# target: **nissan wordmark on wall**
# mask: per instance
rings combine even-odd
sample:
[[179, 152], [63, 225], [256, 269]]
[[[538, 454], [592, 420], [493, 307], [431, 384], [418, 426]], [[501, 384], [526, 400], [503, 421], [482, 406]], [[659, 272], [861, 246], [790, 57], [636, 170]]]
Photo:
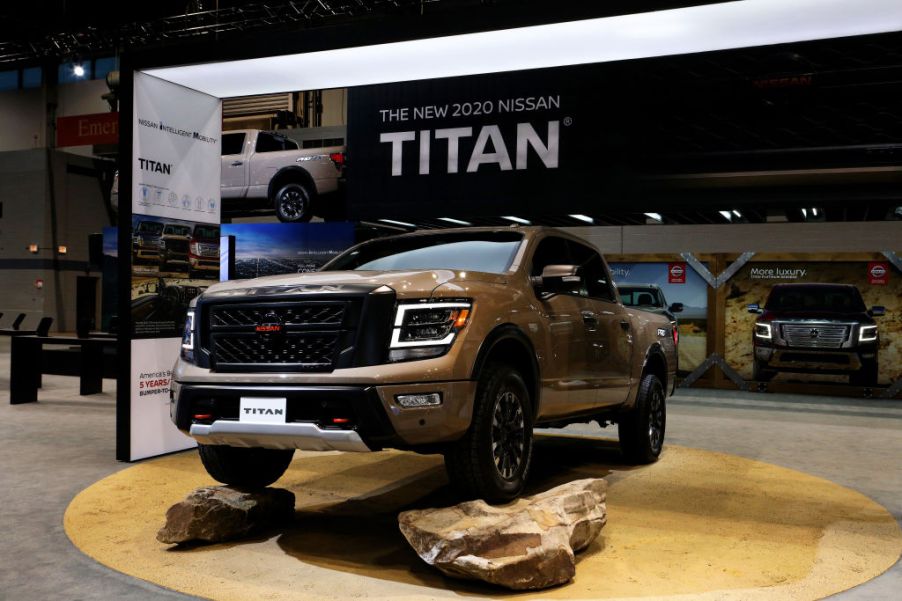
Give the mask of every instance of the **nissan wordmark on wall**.
[[171, 417], [176, 425], [200, 442], [200, 455], [209, 473], [219, 481], [240, 486], [265, 486], [277, 480], [289, 466], [294, 449], [372, 451], [388, 447], [443, 454], [450, 480], [466, 494], [498, 502], [520, 494], [530, 470], [534, 426], [598, 420], [600, 424], [618, 423], [621, 448], [632, 462], [652, 462], [660, 455], [665, 431], [665, 396], [673, 390], [676, 366], [676, 337], [669, 317], [622, 306], [602, 256], [577, 238], [544, 228], [472, 228], [383, 238], [352, 247], [313, 274], [292, 274], [216, 284], [194, 301], [186, 324], [181, 355], [173, 370]]

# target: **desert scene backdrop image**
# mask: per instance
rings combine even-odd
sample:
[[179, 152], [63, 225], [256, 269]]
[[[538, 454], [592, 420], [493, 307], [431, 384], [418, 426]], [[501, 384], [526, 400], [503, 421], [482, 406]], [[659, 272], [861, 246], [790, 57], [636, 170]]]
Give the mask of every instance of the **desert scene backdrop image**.
[[[883, 306], [886, 310], [885, 315], [875, 318], [880, 338], [878, 357], [878, 385], [888, 385], [902, 376], [902, 275], [888, 263], [886, 283], [881, 285], [870, 283], [867, 262], [751, 262], [740, 270], [728, 283], [725, 318], [725, 349], [727, 362], [747, 380], [752, 380], [753, 358], [752, 331], [757, 315], [748, 313], [747, 306], [753, 303], [764, 305], [773, 286], [780, 283], [834, 283], [855, 285], [860, 292], [866, 307]], [[779, 373], [773, 381], [790, 381], [847, 384], [849, 377], [824, 374], [807, 374]], [[757, 267], [773, 268], [772, 273], [777, 277], [760, 277], [751, 271]]]

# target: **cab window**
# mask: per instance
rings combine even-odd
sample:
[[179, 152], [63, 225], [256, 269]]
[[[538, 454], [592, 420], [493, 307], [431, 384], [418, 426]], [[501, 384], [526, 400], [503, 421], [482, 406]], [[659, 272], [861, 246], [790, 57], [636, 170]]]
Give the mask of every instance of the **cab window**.
[[570, 253], [569, 243], [565, 239], [554, 237], [548, 237], [541, 240], [533, 255], [531, 270], [530, 272], [532, 276], [540, 276], [547, 265], [568, 265], [573, 264]]
[[576, 243], [572, 243], [572, 251], [575, 264], [580, 266], [579, 272], [582, 278], [582, 286], [581, 295], [610, 302], [615, 302], [615, 295], [608, 272], [600, 255], [595, 251], [586, 246]]
[[243, 153], [243, 149], [246, 133], [225, 133], [222, 137], [221, 153], [223, 156], [232, 155], [239, 155]]

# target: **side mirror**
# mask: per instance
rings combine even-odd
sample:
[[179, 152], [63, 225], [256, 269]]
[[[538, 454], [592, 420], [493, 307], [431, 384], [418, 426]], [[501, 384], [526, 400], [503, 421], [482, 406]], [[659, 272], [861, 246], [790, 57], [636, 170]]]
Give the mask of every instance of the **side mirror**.
[[754, 303], [752, 304], [747, 305], [747, 309], [749, 313], [758, 314], [764, 313], [763, 312], [763, 310], [758, 303]]
[[533, 285], [539, 288], [544, 292], [549, 293], [564, 293], [578, 291], [581, 285], [581, 278], [578, 273], [579, 267], [575, 265], [547, 265], [544, 268], [541, 276], [533, 276], [531, 279]]
[[886, 312], [885, 306], [873, 306], [868, 312], [872, 317], [884, 316]]
[[679, 313], [683, 311], [684, 309], [684, 304], [679, 302], [671, 304], [668, 310], [672, 313]]

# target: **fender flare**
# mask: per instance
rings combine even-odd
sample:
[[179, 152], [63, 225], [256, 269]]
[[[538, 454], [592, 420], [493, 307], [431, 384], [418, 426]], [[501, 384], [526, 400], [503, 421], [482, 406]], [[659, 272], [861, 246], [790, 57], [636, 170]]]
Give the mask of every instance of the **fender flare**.
[[515, 341], [522, 346], [529, 358], [532, 370], [532, 386], [535, 396], [533, 409], [534, 417], [538, 414], [541, 392], [541, 380], [540, 369], [534, 346], [528, 336], [516, 325], [510, 323], [506, 323], [497, 326], [488, 334], [482, 343], [479, 350], [471, 372], [471, 379], [477, 381], [492, 352], [499, 343], [510, 340]]
[[654, 341], [647, 350], [643, 360], [641, 374], [645, 375], [649, 363], [653, 357], [660, 359], [664, 367], [663, 380], [662, 384], [666, 393], [668, 389], [668, 380], [669, 368], [666, 355], [660, 342]]
[[[311, 201], [317, 194], [317, 190], [315, 182], [308, 170], [296, 165], [290, 165], [280, 168], [272, 177], [268, 185], [267, 196], [268, 200], [274, 200], [274, 196], [278, 191], [276, 188], [276, 182], [283, 178], [290, 178], [292, 182], [296, 180], [300, 181], [309, 187], [311, 194]], [[280, 182], [280, 186], [285, 185]]]

